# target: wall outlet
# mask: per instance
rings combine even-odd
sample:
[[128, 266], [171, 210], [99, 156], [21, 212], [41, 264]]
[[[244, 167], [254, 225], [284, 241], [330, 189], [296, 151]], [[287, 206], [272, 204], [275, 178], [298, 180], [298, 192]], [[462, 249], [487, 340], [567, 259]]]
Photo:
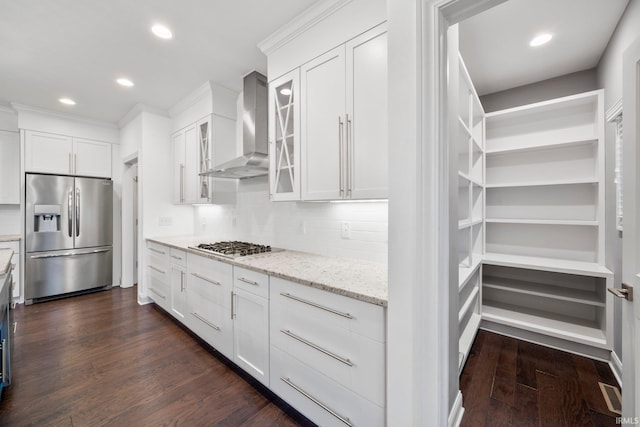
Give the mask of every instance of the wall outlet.
[[159, 217], [159, 225], [162, 226], [171, 226], [172, 224], [172, 217]]
[[343, 222], [341, 226], [341, 235], [342, 239], [351, 239], [351, 226], [349, 222]]

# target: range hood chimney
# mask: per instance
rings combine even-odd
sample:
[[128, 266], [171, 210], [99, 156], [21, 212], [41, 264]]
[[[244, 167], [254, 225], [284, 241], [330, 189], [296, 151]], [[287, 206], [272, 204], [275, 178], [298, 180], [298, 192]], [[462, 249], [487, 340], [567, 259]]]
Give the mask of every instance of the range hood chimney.
[[243, 105], [244, 113], [242, 118], [243, 122], [243, 155], [237, 158], [216, 166], [200, 175], [221, 178], [241, 179], [268, 175], [269, 166], [267, 125], [268, 119], [267, 78], [255, 70], [243, 78]]

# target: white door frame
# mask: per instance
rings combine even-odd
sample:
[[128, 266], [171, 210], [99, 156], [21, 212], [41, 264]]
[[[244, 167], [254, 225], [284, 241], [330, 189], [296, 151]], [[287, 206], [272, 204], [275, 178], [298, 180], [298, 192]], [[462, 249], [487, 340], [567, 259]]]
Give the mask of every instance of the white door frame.
[[[623, 70], [624, 158], [623, 182], [624, 218], [623, 247], [623, 282], [633, 286], [637, 292], [640, 288], [640, 255], [640, 197], [637, 193], [640, 189], [640, 150], [638, 146], [640, 139], [640, 70], [640, 38], [625, 50], [623, 56]], [[624, 384], [623, 385], [623, 416], [638, 420], [640, 407], [640, 365], [637, 360], [640, 355], [640, 298], [636, 292], [633, 303], [622, 301], [622, 355]]]
[[505, 1], [503, 0], [387, 0], [389, 51], [389, 288], [387, 374], [387, 425], [415, 426], [420, 425], [458, 425], [462, 415], [461, 396], [458, 389], [458, 355], [450, 350], [452, 340], [457, 340], [458, 336], [452, 336], [449, 318], [449, 280], [450, 272], [449, 251], [449, 170], [447, 150], [447, 59], [446, 36], [448, 26]]

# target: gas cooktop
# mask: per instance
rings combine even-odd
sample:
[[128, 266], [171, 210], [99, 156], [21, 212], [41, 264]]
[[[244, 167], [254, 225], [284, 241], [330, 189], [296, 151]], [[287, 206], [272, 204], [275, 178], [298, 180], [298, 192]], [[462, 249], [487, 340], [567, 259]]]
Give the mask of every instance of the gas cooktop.
[[264, 253], [281, 251], [284, 249], [272, 248], [271, 246], [238, 241], [221, 241], [223, 242], [209, 243], [204, 243], [200, 244], [196, 247], [190, 247], [190, 248], [209, 253], [229, 258], [235, 258]]

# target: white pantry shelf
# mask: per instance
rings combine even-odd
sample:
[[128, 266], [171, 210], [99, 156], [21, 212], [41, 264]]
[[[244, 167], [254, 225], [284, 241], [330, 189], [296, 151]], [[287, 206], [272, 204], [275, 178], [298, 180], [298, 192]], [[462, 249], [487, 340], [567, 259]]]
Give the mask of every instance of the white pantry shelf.
[[470, 318], [465, 327], [463, 331], [461, 331], [459, 341], [459, 353], [462, 357], [459, 357], [459, 373], [461, 373], [465, 362], [466, 362], [467, 358], [475, 337], [480, 323], [482, 318], [480, 314], [476, 313], [472, 313]]
[[595, 227], [599, 226], [599, 222], [594, 220], [566, 220], [544, 219], [518, 219], [486, 218], [484, 222], [489, 223], [517, 224], [551, 225], [571, 225], [586, 226]]
[[601, 92], [601, 90], [587, 92], [525, 105], [488, 113], [486, 114], [486, 118], [495, 121], [505, 121], [516, 120], [519, 122], [535, 114], [554, 113], [558, 111], [567, 110], [588, 106], [597, 105], [598, 101], [598, 96]]
[[497, 149], [486, 149], [485, 154], [489, 155], [506, 154], [511, 153], [533, 151], [538, 150], [560, 148], [598, 143], [597, 136], [592, 138], [572, 140], [567, 140], [555, 142], [546, 142], [534, 144], [530, 144], [519, 146], [508, 147]]
[[546, 186], [565, 185], [593, 184], [599, 184], [599, 179], [595, 178], [577, 179], [558, 180], [552, 181], [536, 181], [514, 182], [505, 182], [501, 183], [485, 184], [485, 188], [489, 189], [494, 188], [524, 187]]
[[509, 279], [501, 277], [485, 276], [483, 279], [483, 287], [491, 289], [537, 296], [553, 299], [572, 302], [601, 307], [606, 307], [606, 301], [595, 292], [566, 287], [513, 279]]
[[475, 225], [481, 224], [484, 221], [481, 219], [466, 219], [462, 220], [458, 220], [458, 229], [460, 230], [471, 227]]
[[459, 265], [459, 277], [458, 286], [460, 291], [466, 286], [472, 276], [477, 272], [479, 268], [482, 263], [482, 260], [480, 256], [473, 257], [473, 261], [470, 266], [467, 267]]
[[605, 278], [613, 278], [613, 273], [605, 267], [597, 263], [550, 258], [527, 256], [506, 254], [494, 253], [485, 253], [483, 257], [483, 264], [529, 269], [548, 271]]
[[466, 300], [461, 307], [459, 311], [459, 315], [458, 320], [460, 324], [469, 312], [469, 310], [472, 310], [475, 306], [477, 302], [477, 298], [480, 290], [479, 287], [475, 287], [471, 292]]
[[501, 324], [547, 335], [600, 348], [608, 348], [606, 335], [596, 323], [556, 313], [538, 310], [527, 307], [510, 305], [488, 300], [483, 300], [482, 318], [486, 320]]

